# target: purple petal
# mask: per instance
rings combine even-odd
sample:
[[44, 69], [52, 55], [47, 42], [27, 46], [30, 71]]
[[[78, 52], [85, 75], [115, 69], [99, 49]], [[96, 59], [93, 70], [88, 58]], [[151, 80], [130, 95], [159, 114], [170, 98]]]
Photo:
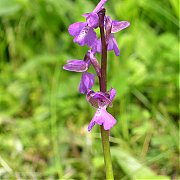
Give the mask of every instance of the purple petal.
[[111, 88], [110, 91], [110, 97], [111, 103], [116, 95], [116, 90], [113, 88]]
[[93, 97], [93, 94], [96, 93], [92, 90], [88, 90], [86, 96], [87, 101], [94, 107], [96, 108], [100, 107], [98, 106], [98, 102], [96, 98], [95, 100]]
[[108, 51], [114, 50], [114, 51], [117, 57], [118, 56], [120, 55], [120, 51], [117, 44], [116, 40], [113, 34], [110, 34], [108, 41]]
[[92, 131], [91, 130], [94, 126], [96, 124], [94, 120], [93, 122], [92, 119], [88, 126], [88, 131]]
[[102, 48], [101, 39], [98, 39], [97, 42], [97, 52], [100, 53], [102, 52]]
[[110, 114], [106, 111], [106, 108], [98, 108], [95, 114], [88, 127], [88, 131], [90, 131], [93, 127], [96, 124], [103, 125], [105, 131], [106, 130], [110, 130], [116, 123], [116, 119]]
[[86, 25], [74, 39], [74, 42], [77, 42], [80, 46], [84, 46], [86, 42], [87, 35], [89, 31], [90, 27], [87, 26]]
[[97, 14], [98, 13], [90, 13], [88, 17], [87, 16], [86, 21], [89, 27], [96, 28], [98, 27], [99, 23], [99, 18]]
[[89, 90], [86, 95], [86, 98], [89, 103], [94, 107], [96, 108], [101, 107], [107, 107], [111, 102], [108, 96], [110, 95], [100, 92], [95, 92], [91, 90]]
[[[109, 37], [108, 41], [108, 45], [107, 50], [109, 51], [114, 50], [114, 51], [117, 57], [118, 56], [120, 55], [120, 51], [117, 44], [116, 40], [113, 34], [110, 34]], [[97, 41], [97, 51], [98, 53], [102, 53], [102, 46], [101, 41], [99, 38]]]
[[93, 47], [94, 45], [95, 43], [96, 45], [97, 39], [96, 34], [93, 29], [94, 28], [89, 28], [89, 30], [87, 34], [86, 41], [86, 42], [88, 46], [89, 47]]
[[114, 35], [112, 34], [111, 33], [108, 39], [108, 48], [107, 46], [108, 50], [109, 51], [113, 50], [113, 44], [114, 46], [113, 41]]
[[86, 13], [81, 15], [84, 17], [86, 18], [92, 13]]
[[120, 55], [120, 50], [119, 49], [115, 38], [113, 38], [113, 44], [114, 42], [113, 48], [114, 51], [117, 57], [118, 56]]
[[95, 76], [94, 74], [91, 74], [87, 72], [84, 72], [82, 75], [79, 87], [79, 92], [83, 94], [86, 93], [87, 93], [88, 90], [91, 89], [94, 84]]
[[75, 36], [79, 35], [79, 34], [81, 31], [87, 24], [86, 22], [77, 22], [75, 23], [70, 25], [68, 29], [69, 33], [71, 36]]
[[101, 0], [98, 4], [93, 11], [94, 13], [98, 13], [103, 7], [103, 6], [106, 2], [108, 0]]
[[68, 60], [66, 65], [63, 66], [64, 71], [65, 70], [78, 72], [82, 72], [87, 71], [88, 67], [88, 64], [82, 60]]
[[121, 31], [121, 30], [126, 28], [131, 24], [129, 22], [125, 21], [119, 21], [121, 22], [117, 21], [114, 21], [116, 20], [112, 21], [112, 26], [111, 33], [115, 33]]
[[97, 50], [97, 45], [98, 41], [97, 39], [96, 43], [94, 43], [91, 50], [94, 55], [96, 54]]
[[105, 26], [107, 37], [110, 35], [112, 26], [112, 21], [109, 15], [106, 19], [105, 24]]
[[93, 29], [94, 28], [88, 27], [90, 26], [85, 26], [78, 35], [74, 38], [74, 42], [77, 42], [80, 46], [84, 46], [86, 44], [89, 46], [87, 47], [91, 47], [96, 43], [97, 39], [96, 34]]

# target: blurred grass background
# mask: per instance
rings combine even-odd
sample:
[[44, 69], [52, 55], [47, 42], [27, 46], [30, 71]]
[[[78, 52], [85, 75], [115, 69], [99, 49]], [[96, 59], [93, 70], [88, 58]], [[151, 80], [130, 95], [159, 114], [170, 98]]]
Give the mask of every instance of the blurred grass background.
[[[95, 126], [91, 133], [87, 133], [87, 126], [91, 119], [95, 110], [87, 103], [84, 96], [78, 93], [78, 86], [81, 74], [63, 71], [62, 67], [68, 59], [82, 59], [88, 47], [81, 47], [73, 43], [73, 38], [69, 35], [67, 30], [69, 25], [75, 22], [84, 20], [81, 14], [92, 11], [99, 0], [0, 0], [0, 125], [0, 179], [105, 179], [99, 127]], [[122, 54], [117, 58], [112, 51], [108, 56], [108, 88], [113, 87], [118, 90], [113, 109], [108, 109], [118, 121], [117, 125], [111, 130], [111, 139], [112, 155], [115, 178], [124, 180], [133, 179], [179, 179], [179, 160], [178, 120], [179, 114], [178, 106], [179, 100], [179, 64], [178, 60], [179, 52], [178, 32], [179, 24], [179, 7], [178, 0], [109, 0], [106, 5], [107, 13], [111, 15], [113, 19], [131, 21], [131, 26], [127, 29], [115, 34]], [[98, 83], [93, 89], [98, 90]]]

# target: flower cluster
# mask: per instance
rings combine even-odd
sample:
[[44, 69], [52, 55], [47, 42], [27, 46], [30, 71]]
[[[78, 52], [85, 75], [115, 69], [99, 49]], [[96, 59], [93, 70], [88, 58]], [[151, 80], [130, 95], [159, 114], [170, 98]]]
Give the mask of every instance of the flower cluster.
[[[82, 75], [79, 86], [79, 92], [86, 95], [86, 99], [91, 105], [97, 109], [95, 114], [88, 127], [89, 132], [96, 123], [103, 126], [106, 131], [112, 128], [116, 122], [115, 118], [105, 110], [108, 106], [112, 107], [112, 102], [116, 94], [116, 89], [111, 88], [109, 92], [95, 92], [91, 90], [94, 84], [95, 80], [95, 75], [87, 72], [87, 71], [92, 64], [95, 70], [98, 77], [101, 78], [101, 69], [98, 61], [95, 57], [96, 53], [102, 53], [102, 46], [101, 39], [98, 38], [94, 30], [99, 27], [99, 17], [98, 13], [105, 7], [103, 7], [107, 0], [101, 0], [92, 12], [84, 14], [82, 15], [86, 18], [86, 22], [77, 22], [70, 25], [68, 30], [70, 35], [74, 37], [74, 42], [79, 44], [81, 46], [87, 45], [90, 48], [82, 60], [72, 59], [74, 60], [68, 60], [66, 65], [63, 66], [63, 69], [70, 71], [78, 72], [82, 72]], [[130, 23], [126, 21], [120, 21], [112, 20], [109, 16], [105, 16], [104, 20], [105, 40], [106, 38], [107, 50], [109, 51], [113, 50], [116, 56], [120, 56], [120, 51], [117, 44], [116, 40], [114, 36], [114, 33], [118, 32], [123, 29], [129, 27]]]

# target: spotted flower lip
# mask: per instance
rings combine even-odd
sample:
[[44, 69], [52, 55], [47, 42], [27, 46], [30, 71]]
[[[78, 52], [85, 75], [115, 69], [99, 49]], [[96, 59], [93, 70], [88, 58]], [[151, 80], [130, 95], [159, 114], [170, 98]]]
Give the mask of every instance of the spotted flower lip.
[[89, 26], [93, 28], [97, 28], [99, 24], [99, 18], [97, 13], [92, 13], [94, 12], [87, 14], [82, 15], [86, 17], [86, 21], [88, 25]]
[[96, 112], [94, 116], [88, 126], [88, 131], [92, 131], [91, 130], [95, 124], [98, 124], [103, 126], [104, 128], [104, 130], [109, 130], [116, 124], [116, 120], [112, 115], [107, 112], [105, 107], [99, 107]]
[[78, 43], [80, 46], [84, 46], [86, 44], [89, 46], [87, 47], [92, 47], [93, 45], [97, 40], [97, 38], [96, 33], [95, 33], [93, 28], [89, 26], [87, 22], [78, 22], [71, 24], [68, 29], [70, 35], [73, 36], [74, 36], [74, 42]]
[[79, 88], [79, 92], [83, 94], [87, 93], [88, 90], [91, 89], [94, 84], [95, 79], [95, 75], [93, 74], [87, 73], [89, 72], [84, 72], [83, 74], [82, 72], [81, 82], [80, 80]]
[[89, 46], [87, 47], [92, 47], [95, 42], [97, 41], [97, 37], [95, 32], [94, 31], [92, 27], [88, 26], [87, 22], [77, 22], [75, 23], [70, 25], [68, 29], [70, 35], [73, 36], [74, 36], [74, 42], [78, 43], [80, 46], [84, 46], [86, 44]]
[[95, 92], [92, 90], [88, 90], [86, 96], [87, 101], [94, 107], [96, 108], [101, 107], [105, 107], [109, 106], [112, 107], [112, 102], [116, 94], [116, 90], [112, 88], [111, 89], [109, 92], [109, 94], [107, 93], [99, 92]]

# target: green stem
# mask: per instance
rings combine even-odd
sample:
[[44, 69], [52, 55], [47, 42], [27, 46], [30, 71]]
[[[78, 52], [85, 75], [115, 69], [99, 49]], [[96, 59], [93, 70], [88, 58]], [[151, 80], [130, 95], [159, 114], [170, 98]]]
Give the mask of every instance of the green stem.
[[112, 165], [110, 150], [109, 137], [109, 131], [104, 130], [103, 126], [101, 126], [101, 133], [102, 143], [104, 156], [104, 160], [106, 169], [106, 179], [109, 180], [114, 180]]
[[[107, 58], [107, 47], [105, 35], [104, 30], [104, 24], [105, 10], [104, 8], [98, 13], [99, 17], [99, 24], [101, 37], [102, 47], [101, 65], [101, 69], [100, 86], [100, 91], [105, 93], [107, 91], [106, 88], [106, 76]], [[101, 126], [101, 134], [103, 150], [104, 155], [104, 159], [106, 171], [106, 179], [108, 180], [112, 180], [114, 179], [112, 165], [110, 150], [109, 137], [109, 131], [104, 130], [103, 126]]]

